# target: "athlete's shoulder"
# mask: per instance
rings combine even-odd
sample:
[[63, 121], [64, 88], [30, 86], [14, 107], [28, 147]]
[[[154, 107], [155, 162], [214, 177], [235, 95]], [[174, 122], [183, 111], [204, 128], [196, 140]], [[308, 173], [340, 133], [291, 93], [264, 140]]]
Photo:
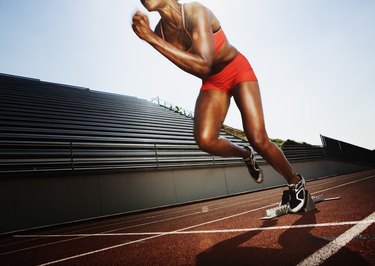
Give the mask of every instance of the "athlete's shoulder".
[[189, 11], [194, 13], [201, 12], [207, 12], [208, 10], [208, 8], [202, 4], [198, 2], [188, 2], [190, 3], [185, 3], [184, 5], [185, 9]]
[[213, 26], [213, 30], [214, 29], [221, 26], [219, 21], [214, 14], [209, 8], [202, 4], [198, 2], [191, 2], [184, 5], [186, 12], [188, 18], [190, 18], [190, 22], [189, 19], [187, 23], [190, 27], [191, 24], [195, 22], [204, 20], [211, 24]]
[[201, 7], [205, 7], [202, 3], [194, 1], [193, 2], [185, 3], [184, 5], [186, 6], [199, 8], [199, 7], [203, 8]]

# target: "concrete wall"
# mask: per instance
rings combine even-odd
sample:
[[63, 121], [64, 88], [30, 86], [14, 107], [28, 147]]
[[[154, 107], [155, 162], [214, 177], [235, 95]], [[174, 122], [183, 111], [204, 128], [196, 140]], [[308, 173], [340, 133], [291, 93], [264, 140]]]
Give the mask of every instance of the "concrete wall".
[[[10, 178], [2, 177], [0, 181], [0, 210], [1, 214], [0, 227], [0, 234], [2, 233], [55, 224], [153, 208], [178, 204], [241, 193], [278, 186], [285, 184], [285, 180], [268, 165], [262, 165], [265, 176], [265, 182], [261, 185], [256, 184], [249, 176], [247, 169], [243, 166], [214, 168], [162, 170], [146, 172], [101, 173], [86, 175], [60, 175], [32, 177], [14, 177]], [[316, 161], [294, 163], [293, 167], [309, 180], [324, 176], [334, 175], [368, 169], [364, 166], [328, 160]]]

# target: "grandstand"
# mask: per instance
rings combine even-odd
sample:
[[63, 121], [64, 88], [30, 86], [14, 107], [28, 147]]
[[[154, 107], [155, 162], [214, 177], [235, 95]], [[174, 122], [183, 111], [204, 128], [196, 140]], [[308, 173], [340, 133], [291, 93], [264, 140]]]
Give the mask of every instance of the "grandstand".
[[[149, 168], [154, 169], [170, 167], [181, 167], [241, 164], [241, 160], [233, 158], [214, 157], [200, 150], [193, 139], [193, 119], [138, 98], [94, 91], [88, 89], [54, 84], [37, 80], [2, 76], [0, 88], [1, 114], [1, 143], [5, 149], [1, 151], [2, 161], [0, 167], [0, 173], [16, 173], [25, 172], [81, 170], [127, 169], [136, 170]], [[242, 145], [246, 145], [243, 141], [222, 132], [222, 136]]]
[[[185, 203], [194, 201], [226, 196], [283, 185], [284, 181], [277, 173], [258, 156], [267, 180], [260, 186], [252, 182], [241, 160], [237, 158], [225, 158], [208, 154], [200, 150], [193, 138], [193, 118], [175, 110], [134, 97], [96, 91], [85, 88], [42, 81], [36, 79], [0, 74], [0, 209], [3, 216], [0, 233], [41, 226], [94, 218], [117, 214]], [[307, 179], [364, 169], [369, 166], [333, 160], [327, 157], [324, 147], [319, 146], [290, 144], [283, 147], [283, 151], [297, 170], [303, 172]], [[248, 144], [244, 141], [223, 131], [220, 135], [242, 146]]]

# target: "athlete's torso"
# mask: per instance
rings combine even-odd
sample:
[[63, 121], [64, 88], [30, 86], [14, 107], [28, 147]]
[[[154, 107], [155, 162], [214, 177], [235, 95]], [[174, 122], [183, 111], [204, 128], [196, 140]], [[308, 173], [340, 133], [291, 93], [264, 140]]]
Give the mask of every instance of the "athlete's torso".
[[[227, 64], [233, 60], [238, 53], [238, 51], [229, 43], [223, 30], [221, 27], [220, 23], [214, 15], [215, 14], [211, 14], [211, 26], [213, 34], [214, 42], [214, 60], [211, 75], [215, 74], [221, 71]], [[182, 27], [173, 31], [169, 31], [163, 26], [163, 22], [160, 21], [155, 31], [159, 36], [173, 45], [178, 48], [189, 52], [194, 53], [194, 50], [192, 46], [192, 40], [191, 33], [189, 30], [189, 20], [191, 9], [189, 8], [189, 4], [181, 4], [182, 23]]]

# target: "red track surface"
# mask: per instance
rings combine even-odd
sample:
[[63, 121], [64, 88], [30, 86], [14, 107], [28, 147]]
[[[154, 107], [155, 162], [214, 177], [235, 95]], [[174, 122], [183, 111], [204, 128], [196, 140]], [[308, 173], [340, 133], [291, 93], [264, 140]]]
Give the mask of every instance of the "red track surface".
[[[231, 197], [164, 209], [126, 215], [46, 229], [34, 230], [17, 235], [3, 236], [0, 240], [0, 265], [28, 265], [47, 264], [70, 265], [295, 265], [307, 259], [322, 259], [322, 265], [375, 265], [375, 192], [375, 170], [356, 173], [307, 182], [307, 187], [312, 195], [322, 194], [326, 197], [341, 196], [340, 200], [317, 203], [316, 210], [306, 213], [290, 214], [266, 221], [260, 220], [267, 209], [275, 206], [280, 199], [283, 188], [279, 188]], [[332, 245], [334, 238], [339, 244]], [[362, 231], [354, 231], [362, 226]], [[321, 248], [322, 254], [316, 254]], [[334, 248], [341, 244], [341, 248]]]

